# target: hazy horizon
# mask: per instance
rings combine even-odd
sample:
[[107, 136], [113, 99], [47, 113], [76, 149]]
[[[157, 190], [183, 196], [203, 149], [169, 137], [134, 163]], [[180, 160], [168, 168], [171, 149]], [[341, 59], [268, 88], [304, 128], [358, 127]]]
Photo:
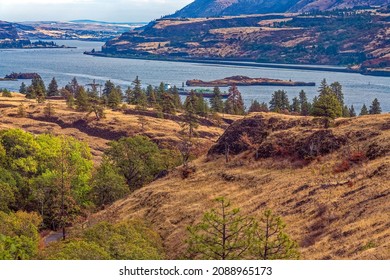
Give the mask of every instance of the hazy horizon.
[[59, 0], [55, 1], [51, 0], [2, 0], [0, 3], [0, 20], [15, 22], [32, 21], [68, 21], [82, 19], [113, 22], [147, 22], [165, 15], [173, 13], [177, 10], [194, 1], [195, 0], [112, 0], [108, 2], [105, 0]]

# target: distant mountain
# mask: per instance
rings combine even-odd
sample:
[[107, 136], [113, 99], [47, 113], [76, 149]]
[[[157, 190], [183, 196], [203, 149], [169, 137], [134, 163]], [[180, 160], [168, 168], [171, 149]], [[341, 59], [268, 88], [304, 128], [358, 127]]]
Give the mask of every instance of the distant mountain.
[[287, 12], [299, 12], [315, 10], [329, 10], [341, 8], [350, 8], [358, 6], [382, 6], [390, 3], [390, 0], [309, 0], [195, 0], [195, 1], [172, 15], [166, 17], [178, 18], [182, 17], [189, 18], [204, 17], [227, 16], [232, 16], [246, 14], [282, 13]]

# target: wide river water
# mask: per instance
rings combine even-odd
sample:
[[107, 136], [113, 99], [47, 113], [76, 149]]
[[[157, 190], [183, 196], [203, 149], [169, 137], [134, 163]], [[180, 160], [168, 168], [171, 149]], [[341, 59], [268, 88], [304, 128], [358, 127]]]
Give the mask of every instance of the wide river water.
[[[65, 41], [55, 41], [60, 45], [78, 47], [74, 49], [25, 49], [0, 50], [0, 78], [12, 72], [36, 72], [40, 74], [47, 85], [54, 76], [60, 86], [64, 86], [75, 76], [80, 84], [88, 84], [95, 80], [102, 85], [106, 80], [110, 80], [124, 89], [131, 85], [134, 78], [138, 75], [144, 86], [150, 84], [158, 86], [160, 82], [167, 83], [181, 87], [182, 83], [190, 79], [212, 80], [237, 75], [243, 75], [251, 77], [263, 77], [316, 83], [317, 87], [297, 87], [263, 86], [239, 87], [247, 107], [253, 100], [269, 102], [272, 94], [275, 90], [282, 89], [287, 90], [290, 100], [297, 95], [302, 88], [306, 91], [310, 100], [317, 94], [318, 86], [322, 79], [326, 78], [329, 83], [339, 81], [343, 87], [345, 98], [345, 103], [349, 106], [353, 104], [358, 114], [363, 103], [369, 106], [374, 98], [378, 98], [384, 112], [390, 112], [390, 77], [384, 77], [366, 76], [358, 74], [321, 71], [264, 68], [245, 66], [246, 67], [176, 62], [141, 60], [98, 57], [83, 55], [83, 51], [89, 51], [93, 49], [99, 50], [103, 43], [99, 42]], [[18, 90], [22, 81], [0, 81], [0, 88], [7, 88], [13, 90]], [[26, 85], [31, 82], [25, 81]]]

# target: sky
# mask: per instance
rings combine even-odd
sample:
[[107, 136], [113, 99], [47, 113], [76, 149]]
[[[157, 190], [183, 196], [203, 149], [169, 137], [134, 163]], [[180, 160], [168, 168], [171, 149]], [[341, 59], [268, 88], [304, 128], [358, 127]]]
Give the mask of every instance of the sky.
[[66, 21], [80, 19], [88, 19], [104, 21], [127, 22], [147, 22], [159, 18], [164, 15], [171, 14], [195, 0], [0, 0], [0, 20], [15, 22], [26, 21]]

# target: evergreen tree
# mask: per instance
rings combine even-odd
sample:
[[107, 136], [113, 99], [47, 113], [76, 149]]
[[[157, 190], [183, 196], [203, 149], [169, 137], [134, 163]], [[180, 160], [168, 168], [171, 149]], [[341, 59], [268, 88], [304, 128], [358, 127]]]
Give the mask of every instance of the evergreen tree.
[[197, 94], [197, 96], [195, 106], [195, 110], [197, 115], [204, 117], [206, 117], [208, 113], [209, 109], [208, 105], [204, 98], [202, 94]]
[[290, 108], [290, 105], [287, 94], [288, 93], [283, 90], [278, 90], [273, 93], [272, 98], [270, 102], [270, 110], [274, 112], [279, 112], [287, 110], [287, 112]]
[[350, 111], [348, 107], [346, 106], [348, 105], [344, 105], [343, 108], [342, 117], [347, 118], [351, 117], [350, 115]]
[[360, 112], [360, 116], [367, 115], [369, 114], [368, 110], [365, 104], [363, 104], [363, 105]]
[[255, 232], [253, 241], [253, 245], [251, 247], [251, 252], [255, 257], [256, 259], [265, 260], [297, 259], [299, 259], [299, 255], [297, 243], [290, 239], [290, 238], [284, 231], [286, 226], [280, 217], [273, 214], [271, 210], [266, 210], [260, 220], [255, 227]]
[[132, 87], [128, 87], [126, 91], [125, 90], [126, 100], [128, 104], [134, 104], [135, 102], [134, 93], [132, 89], [130, 88]]
[[157, 89], [156, 94], [157, 103], [158, 102], [160, 101], [162, 96], [165, 92], [166, 91], [165, 89], [165, 85], [162, 81]]
[[89, 98], [87, 93], [84, 88], [85, 87], [80, 86], [79, 85], [78, 90], [75, 96], [75, 102], [77, 110], [82, 111], [89, 111], [90, 107]]
[[185, 109], [183, 116], [184, 121], [182, 126], [184, 130], [188, 130], [187, 134], [190, 141], [193, 136], [194, 136], [194, 132], [195, 130], [198, 126], [198, 121], [196, 116], [196, 112], [193, 105], [196, 101], [196, 96], [194, 92], [192, 91], [191, 93], [186, 99], [184, 106], [184, 111]]
[[225, 112], [229, 114], [242, 115], [245, 113], [245, 109], [243, 100], [240, 92], [237, 87], [234, 85], [229, 88], [229, 95], [227, 100], [226, 101], [226, 105]]
[[53, 78], [50, 83], [48, 87], [47, 94], [47, 96], [58, 96], [59, 94], [58, 85], [56, 80], [53, 76]]
[[36, 100], [37, 98], [38, 103], [40, 103], [44, 102], [46, 94], [46, 89], [43, 81], [41, 77], [37, 76], [32, 79], [31, 85], [33, 89]]
[[75, 104], [75, 99], [73, 95], [70, 91], [65, 88], [62, 88], [60, 91], [60, 95], [64, 98], [65, 98], [68, 108], [73, 108]]
[[182, 102], [180, 97], [178, 88], [175, 86], [174, 86], [171, 91], [171, 93], [173, 96], [174, 103], [175, 107], [177, 110], [181, 110], [183, 106]]
[[330, 118], [334, 119], [342, 116], [343, 110], [343, 108], [335, 94], [324, 94], [319, 96], [317, 100], [313, 103], [313, 115], [316, 116], [321, 116]]
[[344, 95], [342, 89], [342, 85], [338, 82], [333, 82], [330, 86], [331, 91], [335, 94], [339, 101], [342, 106], [344, 105]]
[[324, 95], [330, 92], [330, 88], [325, 78], [321, 81], [318, 91], [320, 96], [323, 95]]
[[356, 113], [353, 105], [352, 104], [349, 110], [349, 113], [350, 117], [356, 117]]
[[66, 89], [74, 95], [72, 96], [75, 96], [79, 90], [80, 85], [79, 85], [76, 77], [74, 77], [69, 84], [65, 86], [65, 90]]
[[156, 103], [157, 103], [155, 91], [152, 85], [148, 85], [146, 89], [146, 95], [148, 104], [152, 107], [155, 107]]
[[250, 107], [248, 111], [249, 113], [254, 112], [267, 112], [269, 111], [268, 106], [265, 102], [260, 103], [256, 100], [253, 100]]
[[27, 88], [25, 83], [23, 81], [20, 87], [19, 92], [22, 94], [27, 94]]
[[113, 90], [115, 90], [115, 86], [114, 83], [113, 83], [109, 80], [105, 82], [105, 85], [103, 91], [103, 98], [104, 96], [107, 101], [108, 99], [108, 97]]
[[223, 102], [220, 89], [218, 88], [220, 87], [214, 87], [213, 92], [213, 96], [210, 100], [210, 105], [211, 109], [213, 112], [217, 112], [219, 113], [223, 112]]
[[370, 107], [369, 114], [381, 114], [382, 110], [380, 104], [380, 103], [376, 97], [372, 102], [371, 106]]
[[305, 91], [301, 90], [299, 94], [299, 99], [301, 111], [301, 115], [304, 116], [306, 116], [310, 115], [311, 108], [311, 104], [308, 101]]
[[163, 113], [171, 114], [175, 114], [176, 112], [175, 106], [174, 104], [174, 100], [171, 94], [165, 92], [161, 95], [161, 99], [160, 103], [161, 107]]
[[118, 109], [122, 101], [122, 91], [120, 87], [118, 86], [112, 89], [111, 89], [107, 97], [107, 104], [109, 108], [114, 109]]
[[290, 110], [292, 112], [300, 114], [301, 112], [301, 108], [299, 99], [296, 97], [294, 97], [292, 101], [292, 104]]
[[218, 209], [212, 209], [205, 213], [201, 222], [193, 226], [188, 227], [189, 237], [186, 242], [190, 245], [188, 249], [192, 259], [227, 260], [236, 260], [245, 258], [250, 248], [254, 225], [253, 220], [249, 217], [240, 214], [240, 209], [236, 208], [232, 209], [229, 201], [222, 197], [215, 200], [219, 205]]
[[141, 86], [141, 82], [138, 77], [137, 75], [136, 78], [132, 83], [133, 85], [132, 97], [134, 98], [132, 104], [140, 106], [141, 108], [145, 108], [147, 104], [147, 100], [145, 92], [142, 90]]

